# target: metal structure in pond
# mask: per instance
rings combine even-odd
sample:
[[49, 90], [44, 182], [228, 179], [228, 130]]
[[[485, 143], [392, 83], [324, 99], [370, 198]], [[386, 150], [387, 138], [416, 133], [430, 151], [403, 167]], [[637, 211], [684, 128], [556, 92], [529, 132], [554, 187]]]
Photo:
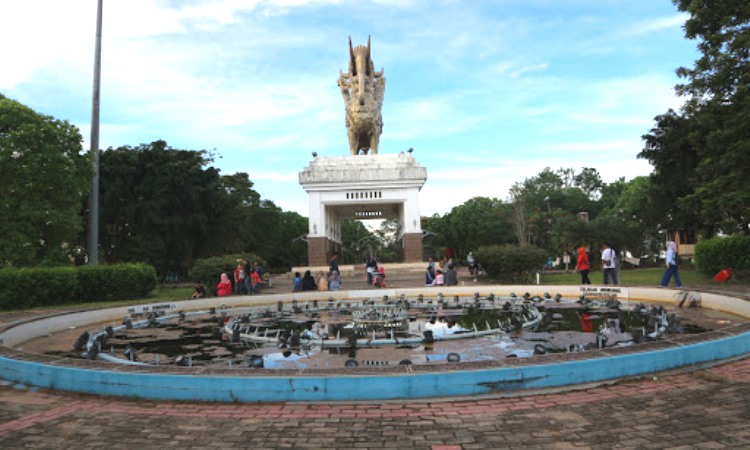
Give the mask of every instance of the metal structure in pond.
[[[574, 352], [597, 348], [625, 346], [658, 339], [664, 335], [684, 333], [689, 325], [683, 324], [678, 316], [661, 307], [638, 304], [624, 306], [616, 300], [592, 301], [585, 298], [564, 299], [559, 295], [494, 297], [477, 294], [472, 297], [408, 297], [355, 300], [323, 300], [280, 302], [275, 307], [212, 308], [206, 311], [179, 312], [170, 315], [166, 310], [132, 314], [124, 318], [121, 325], [81, 334], [73, 346], [80, 357], [130, 365], [154, 365], [169, 364], [187, 366], [222, 363], [231, 367], [271, 368], [268, 359], [273, 351], [285, 356], [332, 352], [339, 356], [348, 355], [345, 366], [358, 365], [356, 352], [366, 352], [370, 349], [383, 349], [378, 357], [358, 357], [364, 364], [385, 365], [395, 363], [410, 364], [463, 361], [464, 348], [504, 345], [525, 335], [529, 350], [512, 352], [504, 357], [522, 357], [561, 351]], [[158, 334], [164, 330], [186, 330], [190, 325], [204, 330], [204, 335], [191, 336], [189, 344], [178, 348], [175, 355], [147, 348], [148, 344], [138, 340], [137, 332]], [[556, 334], [576, 334], [576, 339], [553, 344], [550, 338]], [[201, 356], [194, 349], [203, 345], [213, 346], [206, 353], [220, 356], [215, 358]], [[527, 336], [536, 333], [547, 337]]]

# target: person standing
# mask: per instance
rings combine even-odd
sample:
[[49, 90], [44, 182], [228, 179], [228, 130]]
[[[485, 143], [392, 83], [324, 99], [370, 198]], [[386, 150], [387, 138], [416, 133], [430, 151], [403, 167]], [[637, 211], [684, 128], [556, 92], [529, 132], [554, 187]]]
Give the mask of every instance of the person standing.
[[335, 272], [340, 273], [339, 266], [338, 258], [338, 254], [334, 253], [331, 258], [329, 262], [329, 272]]
[[666, 260], [665, 261], [666, 269], [660, 284], [661, 287], [668, 287], [671, 278], [674, 277], [675, 285], [679, 289], [682, 285], [679, 275], [679, 265], [677, 261], [678, 256], [676, 243], [670, 240], [667, 244]]
[[476, 276], [474, 273], [475, 265], [477, 261], [474, 257], [474, 253], [473, 252], [469, 252], [469, 253], [466, 257], [466, 265], [469, 266], [469, 273], [472, 277], [476, 278]]
[[260, 290], [260, 286], [262, 282], [262, 280], [259, 272], [252, 268], [250, 274], [250, 282], [251, 290], [248, 294], [258, 294]]
[[235, 295], [239, 295], [247, 293], [245, 290], [245, 276], [244, 267], [239, 261], [234, 271], [234, 281]]
[[601, 263], [603, 271], [603, 281], [605, 285], [610, 284], [617, 285], [616, 267], [616, 263], [615, 258], [616, 256], [614, 251], [609, 244], [602, 244], [602, 256]]
[[589, 257], [586, 251], [585, 247], [581, 246], [578, 250], [578, 252], [576, 268], [579, 272], [581, 276], [581, 284], [592, 284], [588, 276], [590, 269]]

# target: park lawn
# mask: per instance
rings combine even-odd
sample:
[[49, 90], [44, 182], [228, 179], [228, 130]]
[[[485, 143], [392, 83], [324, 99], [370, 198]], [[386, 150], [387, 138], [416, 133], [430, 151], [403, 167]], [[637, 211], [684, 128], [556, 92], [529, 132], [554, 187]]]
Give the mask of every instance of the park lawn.
[[[653, 287], [659, 285], [664, 273], [664, 268], [638, 268], [636, 269], [626, 269], [621, 271], [621, 277], [620, 284], [623, 286], [636, 286]], [[580, 285], [580, 274], [570, 271], [568, 272], [559, 272], [541, 273], [541, 285]], [[684, 286], [688, 286], [709, 285], [713, 283], [710, 277], [703, 274], [693, 267], [689, 266], [679, 268], [679, 275]], [[589, 278], [593, 284], [603, 284], [603, 274], [601, 270], [589, 272]], [[669, 285], [674, 286], [674, 280], [671, 280]]]

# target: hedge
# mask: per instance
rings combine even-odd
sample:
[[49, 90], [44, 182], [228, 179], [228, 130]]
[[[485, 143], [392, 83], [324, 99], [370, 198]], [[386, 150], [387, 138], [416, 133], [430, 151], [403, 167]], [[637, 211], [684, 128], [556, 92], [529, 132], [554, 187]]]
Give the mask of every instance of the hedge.
[[750, 270], [750, 236], [746, 235], [735, 235], [726, 237], [717, 237], [698, 243], [695, 249], [695, 262], [701, 272], [708, 276], [714, 276], [716, 273], [725, 268], [731, 268], [735, 271], [746, 271]]
[[153, 267], [143, 264], [120, 264], [122, 265], [43, 268], [0, 268], [0, 310], [23, 309], [97, 301], [114, 301], [147, 297], [154, 289], [157, 282], [156, 273]]
[[488, 277], [502, 283], [517, 284], [524, 284], [533, 283], [536, 273], [542, 269], [547, 260], [547, 251], [531, 246], [503, 245], [494, 245], [480, 248], [473, 253], [478, 260]]

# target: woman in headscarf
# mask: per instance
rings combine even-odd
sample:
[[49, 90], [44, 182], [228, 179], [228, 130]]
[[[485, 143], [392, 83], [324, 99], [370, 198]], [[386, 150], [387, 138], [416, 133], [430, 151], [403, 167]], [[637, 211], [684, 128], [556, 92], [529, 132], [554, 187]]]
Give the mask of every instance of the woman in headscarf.
[[217, 293], [220, 297], [224, 296], [228, 296], [232, 294], [232, 285], [226, 273], [221, 273], [221, 280], [217, 286]]
[[678, 256], [676, 243], [672, 241], [668, 241], [667, 245], [667, 249], [665, 262], [666, 268], [665, 272], [660, 284], [661, 287], [668, 287], [671, 278], [674, 277], [675, 285], [678, 288], [682, 286], [679, 276], [677, 258]]
[[586, 251], [585, 247], [581, 246], [578, 250], [576, 269], [580, 272], [581, 278], [581, 284], [592, 284], [588, 277], [590, 269], [590, 265], [588, 255]]
[[315, 278], [311, 274], [310, 270], [306, 270], [302, 280], [302, 291], [308, 291], [317, 290], [317, 284]]

